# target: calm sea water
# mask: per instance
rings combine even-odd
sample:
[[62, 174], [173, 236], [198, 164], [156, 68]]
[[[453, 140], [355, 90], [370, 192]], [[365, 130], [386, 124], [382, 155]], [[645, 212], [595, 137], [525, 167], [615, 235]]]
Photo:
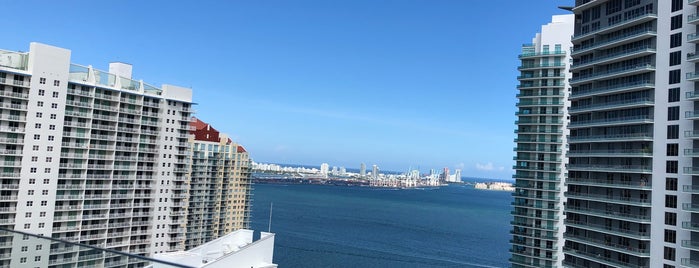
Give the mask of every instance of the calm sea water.
[[512, 198], [509, 192], [474, 190], [472, 186], [456, 185], [432, 189], [416, 189], [398, 190], [341, 186], [256, 184], [254, 192], [252, 228], [256, 230], [267, 230], [270, 202], [274, 202], [271, 230], [276, 233], [274, 262], [285, 268], [294, 267], [507, 267], [509, 255], [510, 205]]

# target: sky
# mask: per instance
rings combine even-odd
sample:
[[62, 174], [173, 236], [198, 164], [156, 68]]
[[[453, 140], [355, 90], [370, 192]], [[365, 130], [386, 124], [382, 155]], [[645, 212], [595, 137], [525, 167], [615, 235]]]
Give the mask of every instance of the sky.
[[63, 1], [5, 0], [3, 13], [0, 22], [4, 27], [0, 50], [27, 51], [31, 41], [71, 49], [71, 62], [107, 71], [109, 62], [118, 61], [133, 64], [133, 77], [153, 85], [170, 84], [192, 88], [197, 116], [244, 146], [256, 162], [341, 166], [358, 169], [360, 163], [375, 164], [384, 170], [461, 168], [463, 176], [510, 179], [512, 174], [518, 56], [522, 44], [528, 43], [554, 15], [567, 13], [556, 7], [574, 4], [572, 0], [329, 0], [171, 1]]

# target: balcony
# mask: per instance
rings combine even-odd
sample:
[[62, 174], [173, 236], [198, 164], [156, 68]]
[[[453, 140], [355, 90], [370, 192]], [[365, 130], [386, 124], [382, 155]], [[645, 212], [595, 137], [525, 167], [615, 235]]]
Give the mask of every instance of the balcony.
[[595, 57], [590, 60], [576, 63], [571, 66], [571, 71], [592, 66], [596, 64], [605, 64], [614, 61], [626, 60], [626, 59], [648, 55], [656, 53], [656, 48], [649, 46], [644, 46], [642, 47], [636, 47], [617, 52], [599, 57]]
[[542, 51], [544, 52], [527, 53], [523, 53], [517, 56], [521, 59], [530, 58], [542, 57], [557, 56], [565, 56], [567, 52], [563, 51]]
[[641, 115], [637, 116], [617, 117], [610, 118], [606, 118], [586, 120], [571, 121], [568, 128], [598, 127], [596, 126], [622, 125], [640, 124], [649, 123], [653, 123], [653, 115]]
[[565, 68], [567, 64], [563, 63], [543, 63], [539, 64], [528, 64], [522, 65], [518, 67], [518, 70], [539, 69], [548, 68]]
[[631, 221], [643, 224], [647, 224], [651, 223], [650, 212], [648, 215], [644, 215], [636, 213], [623, 213], [609, 209], [605, 210], [580, 207], [569, 206], [565, 208], [566, 214], [572, 213], [588, 215], [607, 218], [620, 220], [627, 221]]
[[574, 199], [594, 201], [608, 203], [613, 203], [617, 204], [639, 206], [646, 207], [650, 207], [651, 205], [650, 199], [646, 198], [637, 198], [625, 197], [618, 195], [611, 195], [593, 194], [574, 192], [566, 192], [564, 196]]
[[648, 190], [652, 189], [651, 182], [642, 180], [638, 181], [623, 181], [618, 179], [616, 180], [598, 179], [578, 178], [574, 177], [570, 177], [566, 180], [565, 184], [580, 185], [592, 186], [609, 187], [623, 189]]
[[682, 247], [687, 248], [691, 250], [699, 251], [699, 242], [690, 240], [682, 240]]
[[572, 157], [651, 157], [653, 154], [650, 149], [617, 149], [613, 150], [572, 150], [568, 151], [567, 156]]
[[[627, 27], [639, 24], [656, 19], [657, 19], [657, 14], [651, 11], [645, 11], [640, 13], [629, 16], [624, 20], [613, 23], [609, 25], [590, 32], [582, 33], [573, 36], [571, 40], [576, 41], [586, 39], [598, 34], [602, 34], [608, 32], [618, 29], [617, 27]], [[584, 8], [584, 4], [573, 9], [575, 10]], [[594, 4], [596, 1], [589, 1]]]
[[584, 143], [591, 142], [607, 142], [622, 141], [620, 140], [627, 141], [653, 141], [653, 136], [649, 133], [634, 133], [630, 134], [620, 134], [600, 135], [578, 136], [572, 136], [568, 138], [568, 142], [573, 143], [586, 142]]
[[580, 235], [574, 235], [566, 233], [564, 234], [564, 238], [570, 241], [582, 244], [592, 245], [601, 248], [611, 250], [628, 254], [633, 255], [639, 257], [650, 257], [650, 249], [646, 248], [647, 247], [641, 248], [641, 247], [617, 243], [613, 241], [605, 241], [601, 239], [597, 239]]
[[595, 224], [587, 222], [570, 220], [571, 219], [566, 219], [565, 222], [566, 226], [574, 227], [576, 228], [588, 230], [605, 234], [610, 234], [618, 236], [626, 237], [639, 240], [650, 240], [650, 233], [647, 231], [639, 231], [635, 230], [618, 228], [613, 226], [607, 226], [599, 224]]
[[626, 33], [616, 37], [599, 42], [592, 43], [591, 45], [583, 46], [573, 50], [571, 55], [577, 55], [586, 52], [594, 50], [606, 48], [612, 46], [624, 44], [641, 40], [649, 37], [656, 36], [657, 32], [650, 29], [645, 30], [637, 31]]
[[[646, 264], [644, 265], [632, 264], [628, 262], [622, 262], [615, 258], [611, 258], [603, 256], [597, 253], [593, 253], [582, 250], [576, 250], [569, 247], [564, 247], [564, 253], [574, 256], [578, 258], [585, 259], [594, 262], [603, 264], [610, 267], [630, 267], [632, 266], [638, 268], [646, 268], [650, 267]], [[564, 263], [564, 267], [578, 267], [571, 263]]]
[[639, 65], [622, 67], [609, 70], [605, 71], [597, 72], [591, 74], [578, 76], [571, 79], [570, 82], [571, 85], [576, 84], [581, 84], [585, 82], [591, 82], [597, 80], [614, 78], [620, 76], [626, 76], [634, 74], [639, 74], [644, 72], [653, 71], [655, 70], [655, 66], [648, 64], [641, 64]]
[[[699, 175], [699, 167], [684, 167], [683, 169], [683, 173], [689, 175]], [[686, 149], [689, 150], [693, 150], [691, 149]], [[699, 150], [698, 148], [697, 150]]]
[[687, 35], [687, 42], [692, 43], [699, 43], [699, 33], [692, 33]]
[[618, 101], [607, 102], [587, 105], [571, 106], [569, 110], [570, 114], [577, 113], [595, 111], [599, 111], [615, 109], [624, 109], [637, 107], [650, 106], [654, 104], [653, 100], [649, 98], [637, 98], [639, 99], [634, 99]]

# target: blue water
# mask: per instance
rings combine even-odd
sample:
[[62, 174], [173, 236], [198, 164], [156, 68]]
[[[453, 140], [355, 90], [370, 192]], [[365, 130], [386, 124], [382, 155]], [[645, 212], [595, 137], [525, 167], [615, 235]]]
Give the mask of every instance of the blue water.
[[508, 267], [509, 225], [512, 196], [507, 192], [474, 190], [471, 186], [459, 185], [430, 189], [414, 189], [400, 190], [341, 186], [256, 184], [254, 192], [252, 228], [256, 230], [268, 230], [269, 202], [274, 202], [271, 231], [276, 233], [274, 262], [285, 268], [294, 267]]

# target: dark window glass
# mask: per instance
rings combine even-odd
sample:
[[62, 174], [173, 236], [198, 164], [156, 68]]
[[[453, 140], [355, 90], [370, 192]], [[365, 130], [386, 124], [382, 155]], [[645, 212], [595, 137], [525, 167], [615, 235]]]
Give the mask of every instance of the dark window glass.
[[670, 88], [668, 94], [668, 102], [678, 102], [680, 99], [680, 88]]
[[677, 47], [681, 46], [682, 42], [682, 33], [675, 33], [677, 34], [672, 34], [670, 38], [671, 38], [671, 45], [670, 43], [671, 48]]
[[682, 9], [683, 7], [683, 2], [686, 0], [672, 0], [672, 4], [671, 8], [672, 12], [678, 11]]
[[681, 62], [681, 51], [674, 51], [676, 52], [671, 52], [669, 56], [670, 56], [669, 65], [672, 66], [679, 65]]
[[667, 128], [667, 139], [678, 139], [679, 137], [679, 126], [677, 125], [668, 125]]
[[667, 144], [667, 156], [678, 156], [678, 144]]
[[671, 17], [671, 30], [673, 30], [678, 29], [682, 27], [682, 15], [679, 15]]
[[669, 71], [669, 84], [675, 84], [680, 83], [680, 71], [679, 69], [677, 70], [673, 70]]
[[674, 121], [679, 120], [679, 106], [676, 106], [672, 107], [668, 107], [668, 121]]

